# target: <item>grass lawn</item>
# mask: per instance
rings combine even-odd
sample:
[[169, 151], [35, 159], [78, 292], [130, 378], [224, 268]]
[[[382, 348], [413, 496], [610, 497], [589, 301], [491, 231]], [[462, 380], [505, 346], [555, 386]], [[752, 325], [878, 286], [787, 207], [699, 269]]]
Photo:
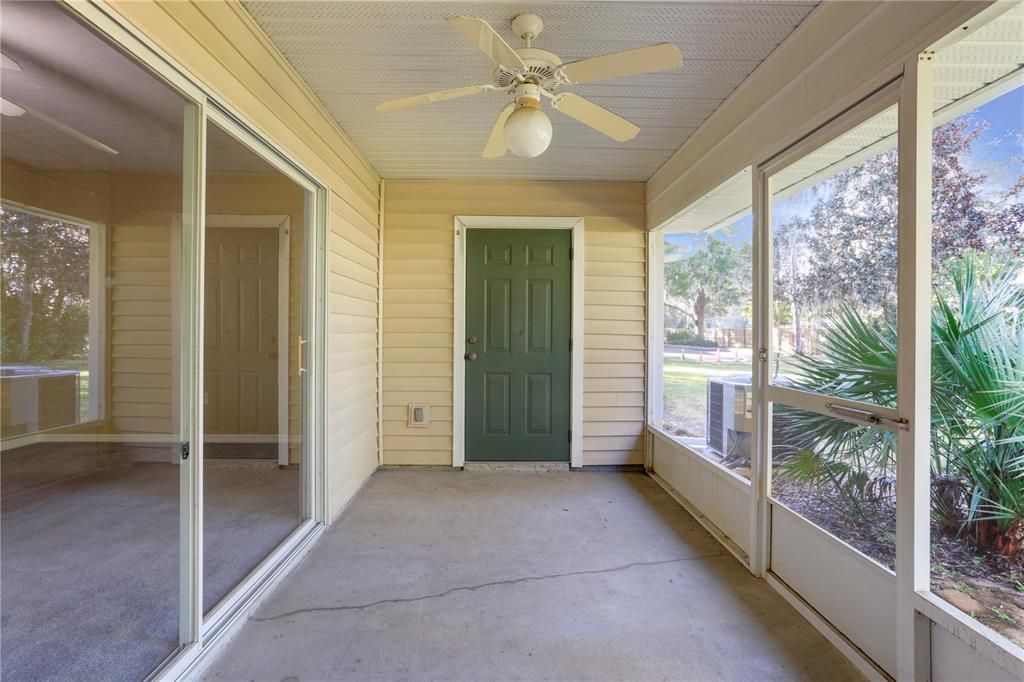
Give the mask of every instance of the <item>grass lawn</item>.
[[698, 436], [705, 436], [707, 378], [741, 374], [750, 375], [752, 366], [748, 363], [730, 363], [700, 362], [693, 360], [684, 360], [665, 358], [664, 363], [664, 378], [663, 401], [665, 416], [665, 421], [673, 423], [682, 433], [677, 435]]

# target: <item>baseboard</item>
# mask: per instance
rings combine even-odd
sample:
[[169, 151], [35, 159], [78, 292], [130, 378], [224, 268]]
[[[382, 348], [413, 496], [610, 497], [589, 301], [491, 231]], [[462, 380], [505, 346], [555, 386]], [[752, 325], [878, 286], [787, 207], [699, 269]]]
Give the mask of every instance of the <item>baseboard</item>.
[[42, 433], [3, 440], [2, 451], [13, 450], [17, 448], [40, 443], [106, 443], [135, 444], [139, 443], [150, 444], [164, 444], [171, 445], [179, 442], [177, 439], [167, 434], [120, 434], [98, 433]]
[[573, 472], [588, 473], [600, 473], [604, 472], [617, 473], [645, 473], [645, 468], [643, 464], [609, 464], [607, 465], [587, 465], [572, 469]]

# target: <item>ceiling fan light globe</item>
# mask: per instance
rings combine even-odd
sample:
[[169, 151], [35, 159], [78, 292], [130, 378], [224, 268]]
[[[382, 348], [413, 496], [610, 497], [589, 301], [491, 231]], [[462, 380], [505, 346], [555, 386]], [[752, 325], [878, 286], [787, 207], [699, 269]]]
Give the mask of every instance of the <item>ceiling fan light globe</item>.
[[552, 128], [550, 120], [546, 114], [539, 108], [523, 106], [516, 109], [508, 118], [504, 126], [504, 136], [509, 149], [516, 156], [527, 158], [534, 158], [543, 153], [551, 143], [552, 135]]

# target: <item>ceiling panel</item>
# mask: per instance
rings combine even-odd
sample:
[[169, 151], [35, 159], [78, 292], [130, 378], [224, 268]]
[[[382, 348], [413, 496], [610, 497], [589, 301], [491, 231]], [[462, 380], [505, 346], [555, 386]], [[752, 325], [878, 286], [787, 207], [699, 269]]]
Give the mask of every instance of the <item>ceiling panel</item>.
[[[817, 2], [703, 3], [583, 2], [529, 4], [452, 2], [244, 2], [245, 6], [383, 177], [491, 177], [646, 180], [809, 13]], [[491, 82], [491, 64], [444, 20], [457, 14], [482, 17], [515, 48], [523, 43], [511, 33], [510, 19], [524, 11], [541, 15], [546, 26], [534, 46], [557, 53], [565, 62], [660, 42], [677, 44], [685, 57], [680, 70], [575, 86], [571, 90], [629, 119], [643, 128], [636, 139], [621, 145], [550, 109], [555, 135], [550, 149], [537, 159], [483, 159], [479, 156], [498, 112], [512, 98], [501, 91], [389, 113], [377, 113], [373, 105], [384, 100], [463, 85]]]

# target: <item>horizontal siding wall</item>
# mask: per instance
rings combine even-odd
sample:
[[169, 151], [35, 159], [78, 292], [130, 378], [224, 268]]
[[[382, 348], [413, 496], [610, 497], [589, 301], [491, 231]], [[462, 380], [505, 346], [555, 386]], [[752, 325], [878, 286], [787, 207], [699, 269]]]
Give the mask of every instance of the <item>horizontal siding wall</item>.
[[[585, 261], [584, 416], [584, 465], [641, 464], [644, 418], [646, 299], [645, 289], [646, 239], [644, 228], [644, 189], [641, 183], [535, 182], [516, 181], [395, 181], [388, 181], [385, 195], [384, 336], [383, 416], [384, 420], [384, 463], [399, 465], [451, 465], [452, 459], [454, 269], [453, 250], [455, 215], [579, 216], [585, 218]], [[430, 428], [409, 429], [406, 425], [408, 403], [427, 403], [433, 408]]]
[[328, 187], [328, 356], [326, 404], [328, 512], [333, 518], [378, 465], [377, 438], [378, 411], [376, 338], [379, 177], [238, 2], [136, 2], [116, 0], [109, 4], [247, 121]]

